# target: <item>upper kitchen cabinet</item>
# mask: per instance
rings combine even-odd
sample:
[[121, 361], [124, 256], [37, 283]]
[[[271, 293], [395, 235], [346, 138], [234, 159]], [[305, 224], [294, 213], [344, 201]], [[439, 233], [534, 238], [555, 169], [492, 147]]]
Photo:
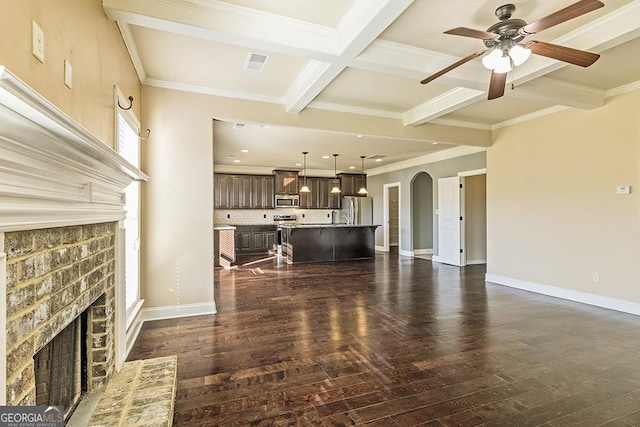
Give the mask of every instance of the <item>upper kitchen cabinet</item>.
[[253, 184], [253, 179], [254, 177], [246, 175], [231, 176], [230, 209], [249, 209], [254, 207], [252, 198]]
[[298, 172], [294, 171], [274, 170], [275, 186], [275, 193], [282, 195], [295, 195], [299, 194], [298, 179]]
[[270, 209], [274, 207], [274, 176], [268, 176], [238, 175], [220, 174], [214, 174], [214, 209]]
[[[305, 209], [315, 209], [319, 208], [319, 182], [320, 178], [306, 177], [306, 183], [310, 191], [311, 192], [300, 192], [300, 208]], [[304, 185], [303, 184], [303, 180], [300, 180], [300, 186]]]
[[367, 196], [358, 194], [359, 189], [364, 186], [366, 187], [366, 175], [358, 174], [338, 174], [338, 178], [340, 179], [341, 192], [341, 196]]
[[230, 199], [231, 189], [230, 191], [231, 176], [223, 174], [214, 174], [214, 208], [219, 209], [230, 209]]
[[253, 207], [256, 208], [269, 209], [274, 208], [274, 200], [275, 196], [274, 187], [274, 176], [254, 176], [253, 187]]
[[340, 201], [341, 193], [331, 193], [331, 189], [333, 184], [334, 178], [319, 178], [319, 204], [318, 208], [325, 209], [340, 209]]

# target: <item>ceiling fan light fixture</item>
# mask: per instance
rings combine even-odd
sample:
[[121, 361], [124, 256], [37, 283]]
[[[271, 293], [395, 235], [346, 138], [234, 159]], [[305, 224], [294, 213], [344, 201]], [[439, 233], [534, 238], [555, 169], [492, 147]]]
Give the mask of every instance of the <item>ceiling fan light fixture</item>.
[[502, 56], [498, 65], [498, 66], [493, 69], [493, 72], [498, 73], [506, 73], [512, 70], [511, 59], [509, 56]]
[[509, 56], [513, 61], [514, 66], [520, 66], [529, 58], [531, 54], [531, 50], [523, 47], [517, 44], [515, 44], [509, 51]]
[[503, 55], [503, 51], [499, 48], [494, 49], [486, 55], [484, 57], [482, 60], [483, 65], [488, 69], [493, 70], [499, 66]]

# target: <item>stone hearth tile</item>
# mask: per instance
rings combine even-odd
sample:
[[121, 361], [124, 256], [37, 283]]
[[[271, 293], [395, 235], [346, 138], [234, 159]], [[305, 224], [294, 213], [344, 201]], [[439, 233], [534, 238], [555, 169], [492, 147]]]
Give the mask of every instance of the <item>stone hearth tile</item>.
[[177, 357], [167, 357], [126, 362], [120, 372], [114, 376], [105, 391], [89, 423], [90, 427], [140, 426], [149, 427], [168, 427], [172, 426], [176, 384]]

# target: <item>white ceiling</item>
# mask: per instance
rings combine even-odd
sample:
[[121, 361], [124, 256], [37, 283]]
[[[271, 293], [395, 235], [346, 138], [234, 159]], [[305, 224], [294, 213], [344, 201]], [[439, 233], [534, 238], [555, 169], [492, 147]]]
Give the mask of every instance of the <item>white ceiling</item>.
[[[588, 69], [533, 55], [526, 63], [509, 73], [505, 97], [490, 101], [485, 100], [490, 73], [477, 58], [423, 86], [418, 81], [484, 47], [481, 40], [443, 34], [446, 30], [461, 26], [484, 30], [498, 21], [493, 12], [503, 2], [496, 0], [226, 0], [103, 0], [104, 11], [118, 23], [142, 84], [278, 104], [292, 116], [306, 109], [332, 110], [395, 119], [405, 127], [430, 123], [489, 130], [565, 107], [589, 109], [603, 105], [607, 96], [640, 86], [640, 0], [603, 0], [606, 6], [527, 38], [600, 53], [602, 57]], [[369, 169], [446, 149], [452, 146], [419, 139], [392, 139], [367, 132], [361, 139], [349, 134], [248, 123], [243, 130], [235, 129], [232, 123], [216, 122], [214, 126], [214, 161], [216, 168], [240, 166], [246, 168], [296, 167], [302, 158], [301, 151], [309, 151], [308, 169], [322, 171], [333, 169], [333, 158], [325, 159], [321, 156], [339, 152], [338, 170], [348, 171], [350, 165], [360, 169], [360, 156], [386, 156], [379, 164], [367, 159], [365, 168]], [[572, 4], [577, 0], [521, 0], [513, 17], [531, 22]], [[249, 52], [270, 55], [263, 72], [242, 69]]]

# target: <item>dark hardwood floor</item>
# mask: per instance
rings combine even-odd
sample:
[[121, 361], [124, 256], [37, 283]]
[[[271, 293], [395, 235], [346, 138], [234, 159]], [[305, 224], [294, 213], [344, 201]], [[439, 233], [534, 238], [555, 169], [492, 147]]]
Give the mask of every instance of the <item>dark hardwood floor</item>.
[[262, 425], [267, 426], [307, 425], [434, 426], [571, 426], [640, 426], [640, 317], [484, 283], [485, 266], [453, 267], [419, 259], [377, 254], [375, 260], [290, 266], [273, 260], [229, 271], [215, 269], [217, 315], [146, 322], [128, 359], [148, 358], [178, 354], [178, 381], [174, 426]]

